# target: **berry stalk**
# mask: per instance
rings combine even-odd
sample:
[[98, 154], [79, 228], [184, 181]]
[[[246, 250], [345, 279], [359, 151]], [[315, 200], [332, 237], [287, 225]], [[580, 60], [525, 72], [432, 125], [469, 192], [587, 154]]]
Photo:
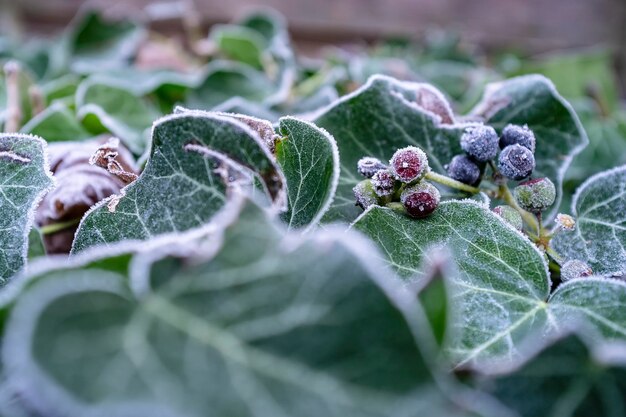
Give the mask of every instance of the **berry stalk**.
[[446, 186], [473, 194], [476, 194], [480, 192], [479, 188], [468, 185], [461, 182], [453, 179], [444, 175], [438, 174], [430, 170], [425, 176], [426, 179], [439, 183]]

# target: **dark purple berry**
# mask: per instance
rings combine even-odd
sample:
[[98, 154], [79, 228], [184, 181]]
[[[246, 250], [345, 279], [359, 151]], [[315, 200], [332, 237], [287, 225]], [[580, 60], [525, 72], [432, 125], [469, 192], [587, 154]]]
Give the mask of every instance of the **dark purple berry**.
[[437, 188], [427, 182], [423, 181], [410, 187], [409, 187], [404, 190], [401, 195], [401, 201], [407, 213], [411, 216], [417, 218], [423, 218], [429, 216], [438, 207], [440, 200], [440, 194]]
[[409, 183], [420, 179], [428, 172], [429, 168], [427, 157], [425, 153], [419, 148], [410, 146], [405, 148], [397, 150], [392, 157], [390, 161], [390, 169], [391, 171], [397, 179], [404, 183]]
[[481, 170], [477, 163], [467, 155], [458, 155], [453, 158], [447, 166], [448, 175], [452, 178], [463, 183], [471, 185], [476, 184], [479, 180], [481, 176]]
[[536, 178], [519, 184], [514, 190], [514, 194], [517, 201], [521, 208], [534, 213], [538, 213], [548, 208], [555, 202], [556, 194], [556, 190], [552, 181], [547, 178]]
[[504, 148], [499, 157], [498, 167], [501, 173], [507, 178], [514, 180], [520, 180], [529, 176], [535, 168], [535, 159], [533, 153], [528, 149], [515, 143]]
[[480, 162], [486, 162], [495, 158], [498, 151], [498, 145], [499, 139], [496, 132], [491, 126], [479, 125], [467, 128], [461, 137], [460, 144], [462, 149], [471, 157]]
[[358, 161], [357, 166], [358, 173], [367, 178], [372, 178], [375, 173], [380, 170], [388, 168], [379, 159], [372, 157], [363, 157]]
[[363, 209], [367, 209], [370, 205], [378, 204], [378, 197], [375, 192], [370, 179], [366, 179], [358, 183], [353, 189], [354, 194], [356, 202], [355, 204]]
[[371, 182], [374, 190], [377, 195], [381, 197], [387, 196], [393, 193], [395, 188], [396, 180], [391, 172], [387, 169], [377, 171], [372, 177]]
[[518, 144], [528, 149], [534, 153], [536, 144], [536, 139], [533, 131], [529, 129], [527, 125], [522, 126], [510, 124], [503, 129], [499, 142], [500, 149], [504, 149], [508, 145]]

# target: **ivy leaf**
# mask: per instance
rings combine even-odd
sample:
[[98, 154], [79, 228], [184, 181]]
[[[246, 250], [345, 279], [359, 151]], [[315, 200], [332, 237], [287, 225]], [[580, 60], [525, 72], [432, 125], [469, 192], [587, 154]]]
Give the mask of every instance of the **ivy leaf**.
[[64, 48], [68, 48], [70, 56], [70, 64], [72, 71], [83, 74], [106, 71], [126, 66], [146, 35], [144, 28], [128, 20], [112, 22], [105, 21], [97, 11], [89, 11], [78, 17], [64, 36]]
[[511, 358], [518, 355], [518, 347], [537, 329], [542, 327], [548, 319], [545, 302], [549, 293], [549, 281], [543, 257], [532, 243], [486, 208], [471, 201], [448, 201], [441, 204], [433, 215], [425, 219], [416, 220], [387, 208], [373, 206], [354, 222], [353, 227], [371, 237], [382, 249], [386, 256], [386, 260], [401, 276], [418, 279], [422, 276], [426, 253], [430, 248], [444, 246], [449, 249], [460, 271], [454, 280], [454, 302], [459, 304], [459, 317], [452, 331], [458, 335], [449, 348], [452, 357], [460, 364], [464, 364], [489, 359]]
[[361, 180], [356, 169], [358, 160], [364, 156], [372, 156], [387, 162], [397, 149], [410, 145], [419, 146], [427, 152], [431, 168], [443, 173], [443, 166], [450, 161], [455, 154], [461, 153], [459, 140], [466, 126], [461, 124], [451, 125], [441, 123], [441, 118], [417, 105], [418, 94], [424, 89], [432, 90], [432, 87], [423, 84], [402, 82], [386, 76], [373, 76], [363, 87], [351, 94], [341, 98], [314, 119], [315, 124], [327, 130], [336, 139], [341, 157], [341, 172], [336, 197], [324, 220], [329, 221], [337, 220], [350, 221], [357, 217], [361, 210], [355, 206], [352, 188]]
[[410, 311], [402, 285], [391, 279], [375, 260], [368, 242], [341, 230], [328, 230], [304, 237], [292, 234], [286, 241], [260, 208], [246, 204], [238, 221], [228, 226], [211, 258], [196, 255], [182, 258], [148, 256], [131, 276], [131, 288], [145, 288], [139, 292], [131, 292], [123, 276], [101, 270], [51, 272], [43, 279], [33, 283], [17, 301], [6, 327], [3, 350], [8, 381], [36, 411], [69, 416], [85, 416], [95, 412], [119, 416], [143, 415], [338, 416], [391, 416], [410, 395], [411, 411], [401, 415], [435, 415], [461, 414], [433, 383], [432, 375], [414, 340], [412, 319], [407, 323], [398, 305]]
[[556, 235], [552, 242], [552, 246], [565, 260], [578, 259], [587, 262], [596, 274], [610, 276], [623, 276], [626, 272], [626, 165], [618, 168], [600, 173], [590, 178], [580, 186], [574, 197], [571, 210], [576, 218], [576, 230], [572, 232], [562, 232]]
[[548, 305], [554, 316], [559, 327], [567, 329], [573, 327], [576, 322], [586, 322], [605, 339], [615, 339], [626, 341], [626, 287], [626, 283], [620, 280], [601, 278], [595, 278], [576, 279], [560, 285], [550, 298]]
[[187, 111], [165, 117], [156, 122], [153, 129], [152, 147], [146, 167], [139, 178], [125, 189], [123, 194], [104, 201], [92, 208], [81, 221], [73, 246], [73, 252], [79, 252], [90, 246], [131, 239], [146, 240], [156, 235], [187, 230], [207, 223], [228, 199], [229, 188], [237, 186], [237, 178], [248, 172], [253, 173], [260, 179], [265, 189], [277, 207], [282, 208], [286, 206], [283, 175], [259, 135], [243, 124], [234, 119], [211, 113], [195, 111]]
[[94, 134], [109, 132], [120, 139], [134, 154], [142, 154], [147, 146], [147, 139], [152, 122], [159, 117], [158, 111], [146, 101], [110, 81], [98, 80], [86, 80], [79, 87], [76, 94], [76, 103], [78, 116], [86, 127]]
[[206, 78], [197, 88], [190, 92], [185, 103], [185, 107], [209, 110], [233, 97], [241, 97], [256, 102], [264, 102], [265, 99], [273, 94], [274, 86], [271, 81], [262, 72], [241, 63], [216, 60], [209, 64], [206, 71]]
[[289, 209], [281, 217], [288, 224], [289, 228], [297, 228], [316, 224], [321, 218], [331, 204], [337, 185], [339, 174], [339, 157], [335, 141], [328, 133], [310, 123], [290, 117], [280, 118], [279, 125], [280, 133], [283, 137], [276, 144], [276, 157], [285, 175], [287, 182]]
[[537, 139], [535, 156], [536, 166], [533, 176], [544, 176], [550, 178], [555, 184], [557, 191], [557, 198], [550, 212], [544, 214], [548, 218], [556, 214], [562, 197], [563, 177], [574, 156], [581, 152], [588, 143], [588, 138], [575, 112], [567, 101], [559, 95], [551, 81], [541, 75], [527, 75], [488, 85], [482, 100], [471, 113], [485, 118], [485, 122], [500, 131], [508, 124], [527, 124], [533, 131]]
[[79, 122], [75, 114], [64, 104], [60, 102], [56, 102], [39, 114], [30, 120], [27, 124], [22, 127], [21, 132], [42, 137], [48, 142], [71, 141], [79, 141], [93, 136]]
[[20, 270], [26, 261], [28, 250], [29, 233], [32, 225], [36, 205], [42, 197], [53, 185], [53, 180], [47, 165], [45, 153], [45, 142], [37, 137], [18, 134], [1, 134], [0, 139], [0, 231], [0, 283], [4, 283]]
[[480, 386], [487, 390], [503, 403], [519, 413], [523, 417], [545, 416], [549, 417], [564, 416], [580, 417], [589, 416], [623, 416], [626, 408], [626, 359], [623, 354], [626, 349], [624, 344], [616, 344], [597, 346], [590, 345], [586, 338], [573, 334], [560, 338], [522, 363], [517, 363], [507, 369], [500, 369], [494, 378], [480, 378]]
[[234, 25], [217, 25], [212, 28], [209, 39], [215, 43], [220, 52], [226, 55], [227, 57], [261, 70], [263, 64], [263, 52], [266, 47], [266, 40], [261, 34], [254, 30], [244, 26]]

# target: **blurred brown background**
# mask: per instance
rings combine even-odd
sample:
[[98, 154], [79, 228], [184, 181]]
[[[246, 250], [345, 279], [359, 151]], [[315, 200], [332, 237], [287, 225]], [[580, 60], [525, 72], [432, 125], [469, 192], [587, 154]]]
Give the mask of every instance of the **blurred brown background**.
[[[476, 42], [488, 49], [510, 47], [530, 53], [596, 46], [609, 47], [615, 54], [617, 67], [622, 76], [622, 81], [626, 79], [626, 0], [312, 0], [194, 0], [195, 5], [205, 26], [218, 22], [225, 22], [253, 7], [265, 6], [275, 8], [287, 17], [293, 37], [300, 46], [309, 47], [324, 43], [338, 43], [364, 40], [369, 41], [392, 35], [406, 35], [418, 37], [426, 30], [435, 27], [453, 30], [461, 34], [468, 42]], [[65, 25], [80, 7], [84, 7], [86, 2], [78, 0], [0, 0], [2, 25], [13, 25], [12, 15], [18, 14], [23, 18], [28, 30], [47, 32]], [[165, 3], [146, 0], [97, 0], [88, 2], [112, 15], [130, 15], [143, 16], [168, 9], [161, 6]], [[165, 26], [176, 20], [165, 13], [161, 17], [160, 25]]]

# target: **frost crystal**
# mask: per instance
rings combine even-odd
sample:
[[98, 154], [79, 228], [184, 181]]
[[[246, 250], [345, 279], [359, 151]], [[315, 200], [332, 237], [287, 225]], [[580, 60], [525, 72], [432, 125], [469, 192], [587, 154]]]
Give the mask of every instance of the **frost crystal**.
[[588, 264], [582, 261], [578, 260], [569, 260], [562, 265], [561, 270], [561, 280], [564, 282], [574, 279], [582, 278], [587, 277], [593, 275], [593, 271]]
[[499, 140], [496, 132], [492, 127], [483, 125], [471, 127], [466, 129], [460, 140], [461, 148], [469, 155], [478, 161], [482, 162], [486, 162], [495, 158], [498, 151], [498, 144]]

